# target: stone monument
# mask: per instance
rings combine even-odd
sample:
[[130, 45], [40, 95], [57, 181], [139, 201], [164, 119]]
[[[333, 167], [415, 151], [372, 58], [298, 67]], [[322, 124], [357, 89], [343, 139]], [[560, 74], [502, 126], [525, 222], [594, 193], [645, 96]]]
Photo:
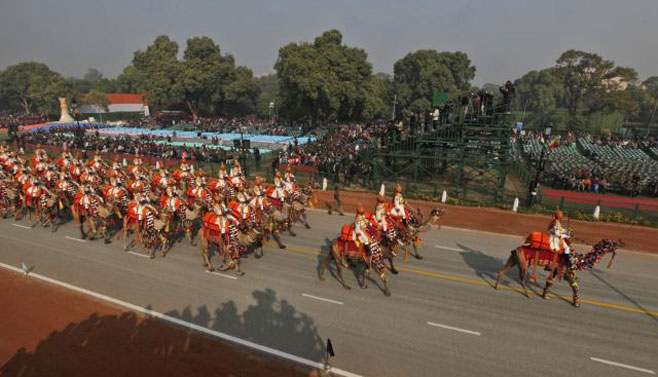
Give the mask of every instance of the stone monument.
[[60, 105], [61, 115], [59, 120], [58, 123], [72, 123], [75, 121], [74, 120], [71, 116], [68, 111], [68, 107], [66, 102], [66, 98], [62, 97], [57, 98], [59, 99]]

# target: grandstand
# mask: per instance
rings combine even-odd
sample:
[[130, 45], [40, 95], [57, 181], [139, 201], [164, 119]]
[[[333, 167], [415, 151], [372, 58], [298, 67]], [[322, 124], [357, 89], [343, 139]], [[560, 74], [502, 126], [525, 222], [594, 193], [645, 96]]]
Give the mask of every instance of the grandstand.
[[[654, 188], [658, 182], [658, 147], [645, 145], [637, 147], [631, 144], [618, 146], [609, 144], [605, 145], [594, 143], [588, 138], [578, 138], [575, 143], [561, 145], [555, 148], [551, 148], [544, 158], [547, 162], [543, 183], [551, 187], [588, 189], [592, 186], [592, 182], [600, 182], [603, 190], [635, 195], [646, 193], [651, 195], [655, 192]], [[540, 158], [541, 152], [544, 147], [540, 140], [532, 138], [527, 138], [520, 141], [523, 157], [531, 164], [535, 164]], [[588, 182], [584, 184], [578, 184], [583, 180]]]

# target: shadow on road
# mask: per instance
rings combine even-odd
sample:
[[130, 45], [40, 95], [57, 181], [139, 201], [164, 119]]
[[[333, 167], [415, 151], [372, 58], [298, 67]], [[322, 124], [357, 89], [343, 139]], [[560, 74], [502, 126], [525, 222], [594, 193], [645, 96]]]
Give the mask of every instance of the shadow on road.
[[600, 275], [603, 275], [603, 272], [592, 269], [589, 274], [593, 276], [598, 280], [617, 293], [649, 317], [656, 322], [658, 322], [658, 318], [652, 314], [652, 313], [631, 297], [626, 294], [620, 290], [610, 283]]
[[[0, 376], [138, 376], [142, 377], [157, 376], [302, 376], [317, 375], [316, 371], [216, 339], [200, 335], [193, 331], [168, 325], [164, 321], [139, 316], [132, 312], [124, 312], [118, 315], [92, 314], [83, 321], [71, 323], [62, 330], [52, 332], [46, 339], [41, 340], [34, 350], [19, 349], [11, 359], [0, 368]], [[174, 317], [296, 355], [319, 361], [323, 355], [323, 343], [312, 320], [308, 315], [298, 312], [285, 300], [278, 300], [273, 289], [252, 292], [256, 304], [251, 305], [242, 313], [238, 313], [235, 303], [231, 301], [221, 304], [213, 313], [205, 306], [198, 307], [195, 314], [190, 307], [165, 313]]]
[[[458, 243], [457, 244], [459, 248], [464, 250], [459, 252], [465, 263], [475, 271], [478, 277], [487, 283], [493, 288], [497, 275], [497, 270], [504, 266], [505, 261], [498, 258], [492, 257], [477, 250], [468, 247], [462, 244]], [[517, 271], [509, 271], [511, 274]]]

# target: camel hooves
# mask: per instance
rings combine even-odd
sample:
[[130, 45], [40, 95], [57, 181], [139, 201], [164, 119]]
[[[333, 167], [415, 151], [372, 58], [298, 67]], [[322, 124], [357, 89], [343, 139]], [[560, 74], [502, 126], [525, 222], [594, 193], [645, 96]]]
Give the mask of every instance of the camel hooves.
[[351, 290], [351, 287], [347, 285], [345, 285], [342, 287], [346, 290]]
[[306, 229], [311, 229], [310, 225], [307, 224], [305, 225]]
[[241, 271], [237, 271], [236, 274], [238, 276], [244, 276], [245, 274], [245, 272]]
[[384, 295], [388, 297], [391, 296], [391, 292], [387, 290], [385, 292], [384, 290]]
[[421, 260], [425, 257], [418, 255], [416, 255], [415, 258], [419, 260]]
[[396, 276], [399, 272], [398, 270], [394, 269], [392, 269], [391, 272], [392, 274], [396, 274]]

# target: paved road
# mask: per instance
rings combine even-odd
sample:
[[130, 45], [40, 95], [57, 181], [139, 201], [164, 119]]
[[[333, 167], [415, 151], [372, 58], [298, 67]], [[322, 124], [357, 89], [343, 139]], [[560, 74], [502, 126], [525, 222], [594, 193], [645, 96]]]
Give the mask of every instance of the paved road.
[[[164, 258], [148, 259], [124, 252], [119, 244], [105, 245], [98, 241], [79, 242], [76, 229], [68, 224], [53, 234], [43, 229], [26, 229], [9, 220], [0, 221], [0, 262], [16, 266], [23, 264], [35, 267], [35, 272], [98, 292], [312, 360], [321, 360], [324, 341], [331, 338], [336, 354], [331, 364], [357, 374], [372, 376], [474, 376], [562, 376], [632, 376], [658, 372], [658, 257], [632, 252], [621, 252], [613, 269], [600, 268], [580, 274], [584, 305], [578, 310], [560, 298], [528, 300], [519, 292], [510, 272], [501, 291], [491, 289], [496, 269], [502, 265], [510, 250], [522, 241], [518, 237], [447, 228], [425, 234], [422, 251], [426, 259], [397, 264], [403, 271], [391, 279], [392, 296], [386, 298], [373, 280], [366, 290], [359, 289], [353, 273], [344, 270], [344, 276], [353, 289], [346, 292], [329, 273], [325, 282], [318, 281], [316, 267], [327, 251], [327, 243], [343, 223], [352, 220], [311, 211], [310, 220], [313, 230], [297, 229], [298, 237], [283, 237], [290, 247], [285, 252], [268, 246], [262, 259], [247, 258], [242, 262], [247, 275], [238, 279], [203, 272], [197, 248], [179, 244]], [[554, 286], [556, 294], [568, 297], [571, 291], [565, 281]]]

